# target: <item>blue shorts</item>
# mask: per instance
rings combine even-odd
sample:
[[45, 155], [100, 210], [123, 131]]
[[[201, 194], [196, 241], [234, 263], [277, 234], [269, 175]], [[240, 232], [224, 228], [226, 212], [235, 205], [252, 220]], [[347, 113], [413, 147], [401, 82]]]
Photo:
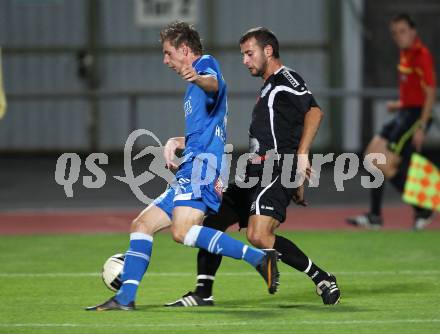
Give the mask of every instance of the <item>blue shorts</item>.
[[210, 173], [212, 180], [208, 185], [198, 181], [198, 179], [192, 181], [193, 167], [193, 161], [189, 161], [180, 166], [173, 182], [169, 185], [168, 189], [152, 203], [162, 209], [171, 219], [174, 207], [181, 206], [186, 206], [198, 209], [206, 213], [217, 213], [221, 203], [221, 198], [223, 190], [223, 185], [219, 177], [217, 171], [213, 168], [209, 168], [204, 162], [201, 168], [203, 172], [201, 176], [204, 180]]

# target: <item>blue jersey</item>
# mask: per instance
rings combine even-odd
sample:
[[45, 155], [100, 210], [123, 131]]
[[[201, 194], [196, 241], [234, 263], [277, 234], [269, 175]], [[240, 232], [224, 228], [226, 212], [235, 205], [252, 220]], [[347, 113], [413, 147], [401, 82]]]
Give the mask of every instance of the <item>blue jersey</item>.
[[216, 77], [218, 84], [218, 91], [214, 93], [207, 93], [198, 86], [192, 83], [188, 85], [184, 99], [185, 125], [185, 148], [184, 152], [185, 160], [180, 166], [175, 176], [175, 181], [167, 191], [155, 200], [154, 204], [163, 210], [171, 219], [173, 208], [177, 206], [189, 206], [205, 212], [217, 212], [220, 206], [223, 186], [228, 180], [223, 180], [222, 167], [224, 173], [228, 167], [226, 163], [222, 164], [222, 159], [226, 137], [227, 109], [226, 86], [218, 63], [212, 56], [204, 55], [193, 62], [192, 66], [201, 75], [211, 75]]
[[185, 125], [185, 149], [183, 154], [191, 161], [202, 153], [209, 153], [216, 157], [216, 165], [214, 166], [210, 160], [208, 163], [211, 168], [215, 168], [217, 175], [220, 171], [222, 157], [226, 140], [227, 107], [226, 84], [224, 80], [218, 63], [215, 58], [209, 55], [204, 55], [193, 62], [192, 67], [201, 75], [211, 75], [217, 78], [218, 86], [218, 91], [214, 93], [207, 93], [195, 84], [190, 83], [187, 88], [184, 99]]

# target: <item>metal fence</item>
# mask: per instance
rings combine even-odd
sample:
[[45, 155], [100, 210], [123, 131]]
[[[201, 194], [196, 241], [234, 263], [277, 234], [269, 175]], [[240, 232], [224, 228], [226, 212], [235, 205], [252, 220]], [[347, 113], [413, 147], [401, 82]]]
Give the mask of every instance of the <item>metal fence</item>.
[[[64, 150], [97, 151], [105, 149], [99, 145], [100, 131], [103, 131], [99, 115], [106, 110], [100, 110], [100, 102], [111, 103], [116, 100], [124, 100], [128, 107], [120, 111], [126, 114], [127, 123], [116, 126], [126, 126], [126, 136], [137, 128], [146, 128], [154, 132], [156, 129], [150, 127], [139, 119], [140, 109], [140, 101], [144, 99], [178, 100], [182, 98], [182, 91], [90, 91], [84, 92], [59, 92], [11, 93], [6, 96], [11, 107], [16, 103], [32, 103], [44, 101], [56, 102], [61, 101], [70, 102], [76, 100], [83, 101], [87, 106], [88, 124], [85, 133], [87, 137], [83, 145], [77, 146], [67, 144]], [[330, 124], [329, 126], [332, 130], [328, 139], [316, 146], [317, 150], [326, 150], [330, 149], [339, 151], [344, 148], [336, 144], [344, 141], [343, 132], [344, 121], [347, 113], [357, 113], [357, 124], [344, 124], [356, 130], [363, 147], [368, 140], [389, 117], [385, 111], [384, 102], [389, 99], [396, 98], [398, 93], [396, 89], [390, 88], [367, 88], [362, 90], [328, 89], [315, 90], [314, 95], [325, 104], [329, 105], [329, 101], [336, 101], [341, 105], [350, 100], [358, 102], [359, 110], [324, 110]], [[25, 147], [1, 148], [2, 152], [37, 151], [58, 151], [57, 146], [48, 146], [39, 148]], [[254, 99], [257, 93], [248, 91], [233, 91], [229, 93], [229, 99]], [[432, 147], [440, 146], [440, 130], [434, 128], [427, 143]], [[114, 145], [110, 150], [122, 150], [125, 143], [122, 139], [118, 144]], [[236, 148], [240, 149], [246, 149], [246, 142]], [[247, 133], [247, 127], [240, 130]], [[174, 122], [179, 122], [179, 118], [174, 118]]]

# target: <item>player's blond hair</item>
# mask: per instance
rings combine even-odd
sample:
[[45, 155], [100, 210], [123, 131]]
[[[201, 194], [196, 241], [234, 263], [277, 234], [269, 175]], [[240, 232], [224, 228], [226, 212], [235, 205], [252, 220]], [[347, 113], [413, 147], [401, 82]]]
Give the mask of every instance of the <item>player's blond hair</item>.
[[178, 48], [184, 43], [190, 48], [195, 55], [202, 55], [203, 51], [203, 48], [199, 34], [193, 25], [189, 25], [188, 23], [184, 22], [177, 21], [168, 25], [161, 30], [160, 35], [160, 41], [162, 44], [166, 41], [169, 41], [174, 48]]

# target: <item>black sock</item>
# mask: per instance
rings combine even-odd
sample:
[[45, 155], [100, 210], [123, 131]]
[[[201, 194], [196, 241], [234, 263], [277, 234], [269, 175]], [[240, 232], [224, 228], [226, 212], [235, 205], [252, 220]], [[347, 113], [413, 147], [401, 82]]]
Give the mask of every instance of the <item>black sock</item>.
[[383, 184], [380, 187], [376, 188], [372, 188], [370, 194], [371, 196], [370, 201], [371, 199], [370, 213], [376, 216], [381, 216], [382, 203], [383, 193], [385, 187], [385, 183], [381, 183]]
[[221, 263], [222, 257], [221, 255], [218, 255], [207, 252], [206, 250], [200, 249], [198, 253], [197, 262], [198, 270], [197, 283], [196, 288], [194, 292], [199, 296], [203, 298], [207, 298], [212, 296], [213, 285], [215, 276], [218, 269]]
[[411, 156], [414, 151], [414, 150], [411, 145], [409, 145], [402, 150], [401, 155], [402, 161], [401, 161], [396, 174], [393, 178], [389, 179], [391, 183], [399, 193], [403, 193], [409, 167], [410, 166]]
[[308, 271], [306, 273], [312, 280], [315, 284], [316, 285], [329, 276], [327, 272], [324, 271], [312, 262], [310, 262], [310, 267]]
[[293, 242], [279, 235], [276, 235], [275, 238], [274, 248], [281, 254], [281, 261], [286, 264], [294, 268], [299, 271], [304, 272], [310, 277], [311, 277], [315, 284], [317, 284], [323, 280], [324, 278], [328, 277], [328, 274], [313, 263]]
[[433, 212], [432, 210], [423, 208], [413, 205], [414, 215], [415, 218], [422, 218], [426, 219], [432, 216]]
[[281, 255], [281, 261], [286, 264], [300, 271], [304, 272], [308, 266], [309, 260], [307, 256], [291, 241], [279, 235], [275, 235], [275, 240], [274, 247]]
[[399, 193], [403, 193], [406, 180], [407, 172], [409, 170], [405, 169], [399, 169], [399, 170], [396, 175], [392, 178], [390, 180], [391, 183], [394, 187]]

